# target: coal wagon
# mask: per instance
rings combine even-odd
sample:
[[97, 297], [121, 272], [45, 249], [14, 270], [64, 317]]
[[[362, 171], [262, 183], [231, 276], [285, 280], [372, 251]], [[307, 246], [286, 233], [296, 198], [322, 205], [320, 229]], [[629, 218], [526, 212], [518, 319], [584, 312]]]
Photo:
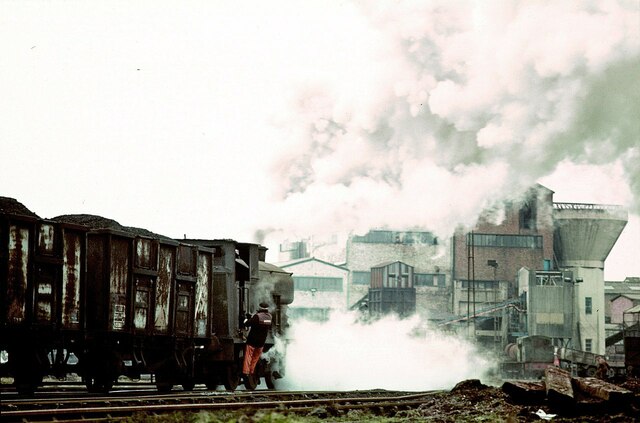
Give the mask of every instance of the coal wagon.
[[[18, 390], [27, 393], [36, 389], [48, 373], [60, 376], [72, 371], [80, 375], [89, 390], [107, 392], [122, 375], [138, 378], [142, 374], [151, 374], [159, 390], [166, 391], [177, 385], [188, 391], [200, 382], [212, 390], [221, 384], [231, 391], [239, 385], [246, 332], [243, 323], [247, 313], [254, 312], [260, 302], [268, 302], [275, 323], [265, 347], [265, 353], [276, 345], [276, 338], [286, 331], [286, 308], [293, 300], [293, 282], [291, 274], [264, 262], [266, 249], [258, 244], [242, 243], [230, 240], [171, 239], [140, 228], [125, 227], [112, 220], [90, 215], [65, 215], [46, 221], [2, 196], [0, 212], [0, 289], [3, 294], [0, 303], [0, 349], [8, 354], [8, 362], [1, 368], [13, 377]], [[243, 381], [248, 389], [254, 389], [262, 377], [271, 388], [275, 378], [283, 373], [282, 360], [273, 360], [276, 354], [269, 354], [270, 360], [262, 360], [254, 375]], [[277, 371], [271, 367], [277, 361]]]
[[35, 215], [18, 207], [8, 210], [7, 203], [12, 199], [0, 198], [0, 231], [0, 349], [8, 353], [9, 361], [2, 366], [3, 373], [13, 375], [17, 389], [22, 392], [32, 392], [46, 374], [60, 375], [65, 373], [66, 366], [73, 353], [80, 351], [84, 337], [83, 319], [85, 310], [83, 304], [87, 228], [81, 226], [40, 219]]

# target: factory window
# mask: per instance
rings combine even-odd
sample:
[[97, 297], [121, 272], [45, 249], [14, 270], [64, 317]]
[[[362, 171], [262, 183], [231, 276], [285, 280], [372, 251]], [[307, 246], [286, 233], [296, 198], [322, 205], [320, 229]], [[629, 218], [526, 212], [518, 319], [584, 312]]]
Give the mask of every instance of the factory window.
[[294, 282], [294, 289], [300, 291], [325, 291], [342, 292], [342, 279], [333, 277], [304, 276], [293, 276]]
[[414, 276], [414, 282], [415, 286], [445, 286], [445, 275], [438, 273], [433, 274], [421, 273], [416, 273]]
[[366, 243], [383, 244], [387, 243], [392, 244], [418, 244], [437, 245], [438, 243], [437, 239], [431, 232], [401, 232], [377, 230], [371, 230], [365, 236], [352, 236], [352, 242], [357, 243]]
[[585, 351], [587, 352], [591, 352], [592, 350], [592, 339], [588, 338], [586, 339], [585, 340]]
[[369, 272], [356, 271], [352, 272], [352, 284], [357, 285], [370, 285], [371, 279], [371, 273]]
[[542, 236], [507, 235], [469, 233], [471, 234], [467, 234], [467, 244], [470, 245], [473, 241], [473, 245], [477, 247], [489, 247], [512, 248], [522, 248], [541, 249], [543, 242]]
[[386, 283], [383, 287], [398, 288], [405, 288], [413, 286], [409, 284], [410, 280], [409, 279], [409, 275], [405, 273], [397, 275], [398, 274], [388, 274]]
[[585, 314], [592, 314], [592, 297], [585, 297]]
[[467, 280], [463, 280], [461, 282], [462, 284], [462, 288], [465, 289], [475, 286], [475, 289], [494, 289], [498, 287], [498, 283], [497, 281], [477, 280], [472, 284]]

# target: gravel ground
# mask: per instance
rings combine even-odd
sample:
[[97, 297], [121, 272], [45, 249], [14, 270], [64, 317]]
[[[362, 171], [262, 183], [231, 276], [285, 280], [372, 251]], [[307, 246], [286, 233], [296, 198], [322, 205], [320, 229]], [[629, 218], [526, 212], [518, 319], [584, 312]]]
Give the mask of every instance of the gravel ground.
[[[516, 403], [500, 388], [483, 385], [477, 380], [469, 380], [461, 382], [449, 392], [438, 393], [422, 404], [412, 409], [374, 408], [367, 411], [359, 410], [344, 411], [328, 406], [321, 406], [304, 415], [290, 413], [285, 410], [272, 411], [266, 410], [249, 410], [213, 413], [208, 412], [151, 416], [142, 414], [131, 418], [129, 422], [170, 422], [185, 421], [202, 423], [207, 422], [255, 422], [259, 423], [288, 422], [383, 422], [387, 423], [406, 422], [526, 422], [547, 421], [539, 416], [540, 411], [553, 422], [563, 423], [568, 422], [637, 422], [640, 408], [640, 382], [636, 379], [620, 385], [635, 392], [635, 404], [626, 404], [617, 409], [607, 409], [600, 405], [589, 403], [582, 403], [573, 410], [564, 410], [554, 409], [545, 401], [541, 403], [521, 404]], [[371, 395], [376, 395], [374, 390]]]

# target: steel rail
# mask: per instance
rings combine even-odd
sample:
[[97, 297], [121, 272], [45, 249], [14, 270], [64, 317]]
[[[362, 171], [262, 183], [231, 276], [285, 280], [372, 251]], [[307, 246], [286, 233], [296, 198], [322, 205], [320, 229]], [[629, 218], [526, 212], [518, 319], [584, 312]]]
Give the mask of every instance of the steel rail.
[[[33, 405], [39, 407], [48, 403], [54, 403], [60, 406], [65, 403], [81, 402], [85, 404], [90, 403], [111, 402], [152, 401], [181, 400], [203, 400], [217, 398], [239, 398], [248, 397], [253, 398], [278, 396], [276, 397], [320, 395], [336, 395], [342, 393], [338, 391], [282, 391], [257, 389], [253, 391], [213, 391], [209, 390], [175, 391], [168, 393], [157, 393], [157, 391], [116, 391], [108, 395], [92, 394], [70, 397], [66, 395], [58, 395], [52, 392], [43, 392], [47, 397], [24, 397], [10, 398], [6, 395], [0, 395], [2, 405], [8, 404], [12, 407]], [[392, 395], [404, 391], [387, 391]], [[58, 394], [68, 394], [63, 391]]]
[[232, 402], [198, 403], [178, 404], [160, 404], [128, 406], [108, 406], [73, 408], [58, 408], [27, 410], [3, 410], [0, 417], [0, 421], [29, 421], [33, 418], [46, 416], [51, 421], [60, 421], [59, 417], [68, 416], [81, 416], [85, 418], [95, 418], [101, 416], [130, 415], [136, 412], [167, 412], [180, 411], [238, 409], [245, 408], [279, 408], [286, 407], [293, 409], [303, 409], [324, 404], [329, 404], [333, 406], [350, 407], [354, 408], [369, 403], [378, 403], [373, 406], [381, 406], [386, 403], [390, 406], [402, 405], [403, 400], [420, 403], [417, 399], [447, 391], [426, 391], [407, 395], [393, 396], [362, 397], [299, 399], [268, 401]]

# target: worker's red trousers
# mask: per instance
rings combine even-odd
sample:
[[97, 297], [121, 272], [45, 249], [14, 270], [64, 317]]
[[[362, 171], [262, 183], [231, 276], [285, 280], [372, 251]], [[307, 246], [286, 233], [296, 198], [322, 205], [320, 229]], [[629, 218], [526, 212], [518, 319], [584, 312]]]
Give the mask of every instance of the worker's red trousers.
[[254, 373], [257, 364], [261, 356], [262, 350], [263, 352], [263, 347], [257, 348], [247, 344], [245, 347], [244, 359], [243, 364], [243, 374], [250, 374]]

